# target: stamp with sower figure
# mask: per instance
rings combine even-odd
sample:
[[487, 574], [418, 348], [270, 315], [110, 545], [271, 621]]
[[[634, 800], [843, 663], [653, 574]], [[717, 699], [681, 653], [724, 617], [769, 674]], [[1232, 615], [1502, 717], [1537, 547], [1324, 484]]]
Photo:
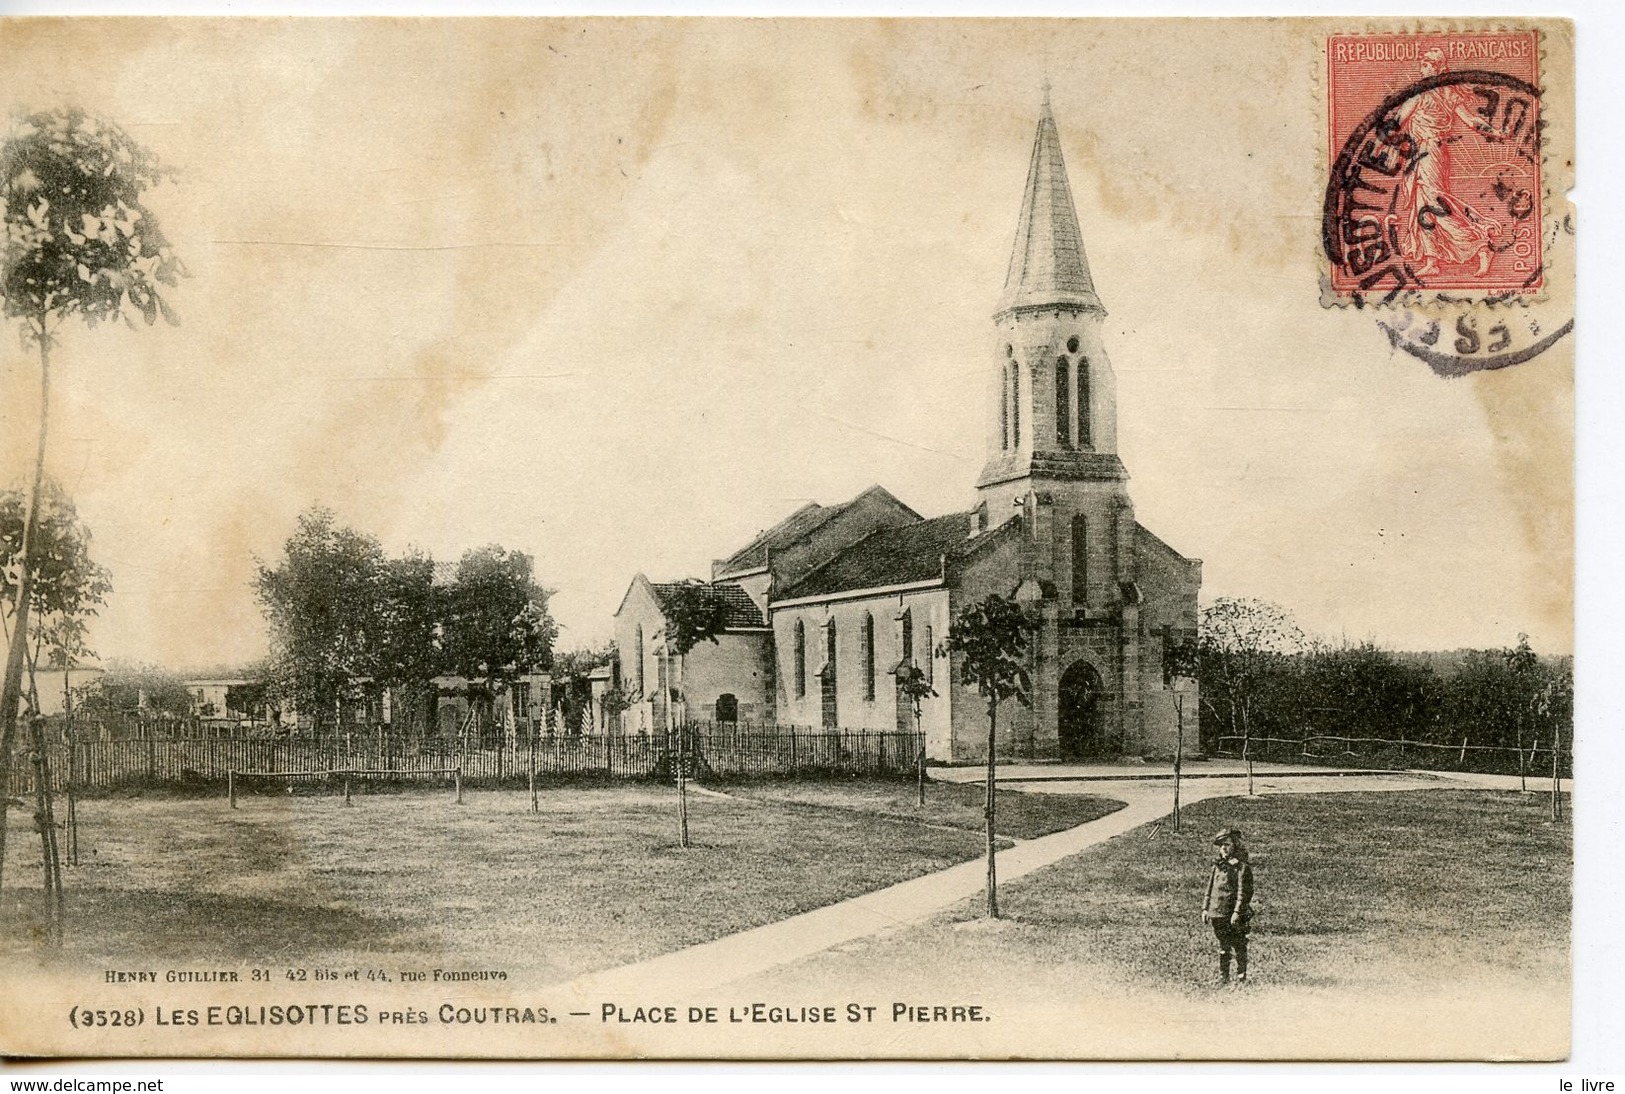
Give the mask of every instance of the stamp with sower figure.
[[1509, 299], [1536, 293], [1543, 287], [1541, 136], [1538, 35], [1533, 31], [1330, 36], [1326, 46], [1330, 170], [1321, 228], [1329, 264], [1329, 290], [1338, 303], [1392, 303], [1419, 293], [1448, 293], [1459, 299]]

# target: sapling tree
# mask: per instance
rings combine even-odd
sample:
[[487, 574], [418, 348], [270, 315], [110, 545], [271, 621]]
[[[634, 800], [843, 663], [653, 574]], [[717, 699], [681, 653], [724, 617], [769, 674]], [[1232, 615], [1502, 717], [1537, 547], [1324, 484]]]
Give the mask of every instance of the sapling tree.
[[[39, 672], [42, 665], [62, 671], [65, 740], [69, 746], [67, 780], [67, 843], [69, 864], [77, 864], [76, 759], [72, 721], [71, 668], [90, 655], [86, 627], [112, 589], [108, 572], [89, 557], [90, 532], [78, 516], [71, 499], [49, 482], [36, 529], [29, 565], [35, 620], [24, 651], [31, 711], [41, 711]], [[25, 500], [19, 490], [0, 492], [0, 633], [10, 643], [17, 618], [19, 582], [10, 575], [21, 576], [21, 544], [26, 518]], [[53, 835], [42, 827], [41, 833], [46, 839], [46, 859], [55, 869]], [[62, 901], [58, 884], [56, 906], [47, 919], [60, 920]], [[54, 929], [60, 936], [60, 921]]]
[[1211, 707], [1220, 701], [1225, 705], [1232, 733], [1240, 737], [1250, 796], [1254, 794], [1251, 738], [1257, 697], [1270, 672], [1303, 646], [1303, 634], [1283, 607], [1257, 599], [1219, 598], [1202, 612], [1198, 645], [1199, 674], [1204, 700]]
[[1175, 833], [1181, 830], [1181, 808], [1180, 804], [1185, 722], [1184, 693], [1180, 688], [1181, 682], [1197, 678], [1199, 668], [1199, 658], [1196, 642], [1176, 637], [1171, 628], [1164, 627], [1163, 636], [1163, 678], [1165, 687], [1172, 691], [1176, 712], [1176, 746], [1173, 759], [1173, 799], [1172, 820]]
[[[726, 627], [726, 605], [707, 584], [697, 581], [688, 581], [663, 589], [660, 607], [665, 618], [663, 633], [667, 664], [666, 696], [668, 731], [671, 727], [671, 707], [681, 694], [671, 678], [671, 657], [683, 658], [703, 640], [716, 644]], [[683, 746], [687, 736], [686, 727], [677, 726], [678, 744], [674, 761], [678, 798], [680, 847], [690, 846], [686, 792], [687, 786], [687, 749]]]
[[1016, 600], [992, 594], [962, 609], [956, 614], [942, 648], [945, 654], [958, 657], [959, 682], [975, 688], [986, 703], [989, 723], [985, 806], [987, 882], [987, 915], [998, 919], [995, 820], [997, 714], [1000, 703], [1012, 699], [1030, 708], [1031, 677], [1026, 666], [1035, 622]]
[[16, 121], [0, 143], [0, 295], [5, 316], [19, 321], [23, 346], [38, 352], [40, 399], [33, 467], [26, 497], [11, 634], [0, 695], [0, 850], [3, 854], [5, 813], [34, 594], [30, 561], [38, 531], [48, 436], [52, 354], [69, 319], [80, 318], [90, 327], [114, 318], [177, 321], [161, 290], [175, 286], [186, 272], [144, 201], [144, 195], [167, 176], [157, 159], [117, 126], [70, 108], [31, 113]]
[[925, 698], [933, 697], [937, 694], [930, 683], [926, 672], [911, 662], [899, 667], [896, 672], [896, 692], [900, 700], [909, 704], [912, 714], [914, 734], [918, 738], [917, 765], [917, 804], [922, 808], [925, 803], [925, 781], [926, 747], [924, 737], [921, 731], [922, 703]]

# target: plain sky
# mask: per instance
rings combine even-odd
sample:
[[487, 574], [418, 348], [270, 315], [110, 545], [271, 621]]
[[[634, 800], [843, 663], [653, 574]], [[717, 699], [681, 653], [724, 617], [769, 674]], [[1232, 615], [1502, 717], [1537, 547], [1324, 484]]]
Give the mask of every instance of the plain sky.
[[[1305, 25], [1258, 23], [1214, 29], [1119, 23], [263, 22], [8, 24], [0, 28], [0, 74], [13, 110], [74, 103], [119, 121], [178, 171], [151, 203], [194, 274], [173, 296], [179, 328], [72, 330], [63, 343], [50, 465], [76, 498], [116, 588], [93, 633], [101, 655], [190, 667], [261, 654], [265, 632], [250, 589], [256, 558], [274, 559], [301, 509], [320, 502], [396, 551], [415, 544], [446, 560], [489, 541], [533, 553], [567, 647], [602, 642], [631, 575], [694, 576], [806, 501], [837, 502], [879, 482], [926, 516], [966, 508], [984, 457], [985, 380], [997, 352], [991, 320], [1012, 241], [1043, 80], [1047, 75], [1119, 386], [1119, 440], [1140, 522], [1204, 566], [1204, 596], [1258, 596], [1283, 604], [1309, 632], [1412, 649], [1512, 644], [1521, 631], [1549, 652], [1572, 648], [1572, 348], [1567, 342], [1525, 366], [1447, 381], [1389, 345], [1370, 312], [1321, 305], [1316, 245], [1325, 168], [1321, 62]], [[20, 478], [34, 421], [35, 365], [11, 336], [0, 342], [0, 452], [8, 478]]]

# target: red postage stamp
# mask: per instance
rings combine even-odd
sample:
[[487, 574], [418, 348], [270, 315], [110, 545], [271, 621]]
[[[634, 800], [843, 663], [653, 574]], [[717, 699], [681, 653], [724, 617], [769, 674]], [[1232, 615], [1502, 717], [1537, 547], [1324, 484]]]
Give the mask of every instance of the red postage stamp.
[[1538, 292], [1543, 287], [1539, 38], [1531, 31], [1333, 35], [1326, 43], [1329, 174], [1322, 229], [1333, 298], [1351, 303], [1389, 302], [1423, 291], [1473, 298], [1514, 298]]

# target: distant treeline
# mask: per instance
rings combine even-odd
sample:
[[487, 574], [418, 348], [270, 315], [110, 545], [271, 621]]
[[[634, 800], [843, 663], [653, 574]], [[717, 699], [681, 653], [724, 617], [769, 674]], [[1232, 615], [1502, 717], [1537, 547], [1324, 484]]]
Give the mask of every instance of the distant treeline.
[[[1573, 690], [1571, 657], [1540, 657], [1522, 637], [1517, 647], [1416, 653], [1387, 651], [1370, 642], [1351, 644], [1306, 643], [1296, 650], [1256, 650], [1245, 679], [1237, 681], [1208, 660], [1215, 652], [1204, 648], [1200, 729], [1204, 751], [1218, 752], [1219, 738], [1304, 738], [1317, 735], [1353, 738], [1407, 739], [1444, 745], [1517, 749], [1569, 747]], [[1234, 743], [1226, 741], [1225, 751], [1236, 751]]]

